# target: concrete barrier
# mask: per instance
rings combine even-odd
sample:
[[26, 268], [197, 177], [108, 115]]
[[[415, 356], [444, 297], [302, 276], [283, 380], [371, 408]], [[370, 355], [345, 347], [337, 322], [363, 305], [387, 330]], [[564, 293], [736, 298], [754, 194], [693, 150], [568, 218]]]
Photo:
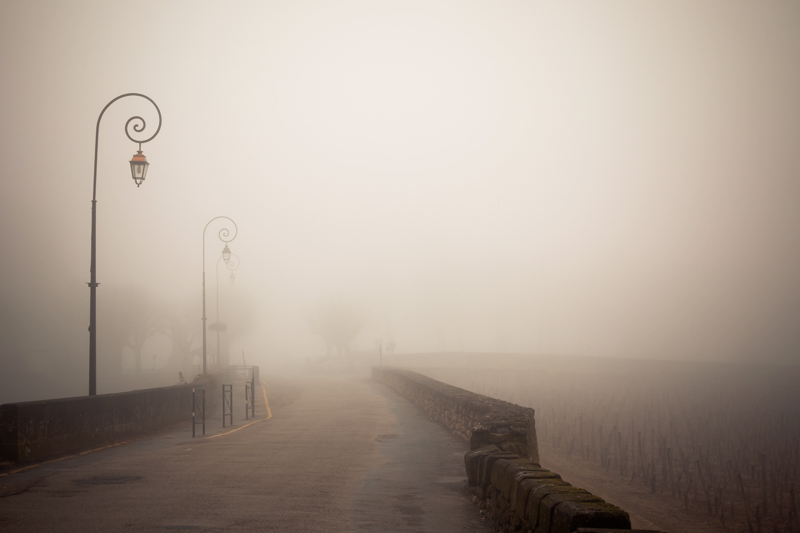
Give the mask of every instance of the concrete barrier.
[[0, 405], [0, 458], [20, 463], [37, 461], [50, 457], [69, 454], [156, 430], [173, 424], [191, 419], [192, 405], [192, 388], [207, 388], [207, 410], [211, 410], [208, 401], [214, 397], [213, 380], [200, 383], [101, 395], [26, 402]]
[[[481, 510], [504, 532], [564, 533], [632, 530], [628, 512], [566, 482], [557, 474], [540, 467], [535, 431], [534, 410], [466, 391], [407, 370], [390, 367], [372, 367], [373, 380], [386, 384], [422, 408], [435, 420], [470, 442], [470, 451], [464, 455], [469, 488], [476, 494]], [[662, 533], [654, 531], [635, 530], [641, 533]]]

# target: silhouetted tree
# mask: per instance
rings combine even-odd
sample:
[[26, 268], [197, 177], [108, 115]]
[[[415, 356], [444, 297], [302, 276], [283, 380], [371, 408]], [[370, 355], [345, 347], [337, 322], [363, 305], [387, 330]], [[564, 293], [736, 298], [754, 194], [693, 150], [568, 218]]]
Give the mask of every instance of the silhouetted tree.
[[330, 357], [331, 348], [335, 347], [340, 358], [344, 351], [349, 357], [351, 344], [357, 337], [362, 327], [362, 320], [355, 308], [339, 300], [331, 300], [314, 311], [307, 319], [310, 328], [313, 333], [321, 336], [326, 345], [326, 353]]
[[161, 320], [156, 310], [158, 305], [144, 288], [132, 285], [122, 287], [109, 287], [104, 290], [102, 299], [99, 299], [98, 308], [99, 333], [102, 358], [106, 367], [110, 367], [115, 371], [120, 371], [122, 366], [122, 351], [128, 346], [134, 354], [136, 372], [141, 374], [142, 366], [141, 357], [144, 346], [148, 339], [161, 329]]
[[193, 366], [192, 357], [192, 347], [196, 339], [197, 325], [198, 320], [194, 313], [189, 312], [189, 306], [174, 305], [162, 318], [162, 332], [171, 339], [171, 353], [167, 365], [176, 371], [181, 371], [188, 375]]
[[247, 335], [253, 332], [256, 328], [257, 308], [251, 292], [241, 290], [237, 287], [231, 287], [221, 299], [221, 305], [220, 312], [222, 321], [218, 324], [209, 325], [209, 330], [214, 331], [218, 327], [220, 331], [221, 352], [219, 364], [228, 365], [230, 343], [236, 338]]

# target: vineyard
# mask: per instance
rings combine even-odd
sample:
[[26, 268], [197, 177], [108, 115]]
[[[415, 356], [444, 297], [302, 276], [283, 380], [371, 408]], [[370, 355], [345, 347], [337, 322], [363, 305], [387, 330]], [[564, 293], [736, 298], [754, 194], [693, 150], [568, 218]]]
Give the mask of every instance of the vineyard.
[[647, 488], [649, 492], [678, 501], [687, 514], [712, 518], [724, 530], [751, 532], [800, 533], [796, 492], [800, 487], [800, 370], [796, 368], [690, 363], [678, 363], [578, 358], [533, 358], [516, 368], [424, 368], [418, 370], [432, 377], [475, 392], [534, 408], [539, 442], [576, 461]]

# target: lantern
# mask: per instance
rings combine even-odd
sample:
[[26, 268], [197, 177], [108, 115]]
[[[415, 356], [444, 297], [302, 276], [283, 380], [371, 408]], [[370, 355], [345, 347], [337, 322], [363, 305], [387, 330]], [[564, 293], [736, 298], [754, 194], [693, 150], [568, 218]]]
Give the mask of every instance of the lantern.
[[132, 176], [138, 188], [145, 179], [149, 164], [141, 150], [139, 150], [134, 155], [130, 162]]

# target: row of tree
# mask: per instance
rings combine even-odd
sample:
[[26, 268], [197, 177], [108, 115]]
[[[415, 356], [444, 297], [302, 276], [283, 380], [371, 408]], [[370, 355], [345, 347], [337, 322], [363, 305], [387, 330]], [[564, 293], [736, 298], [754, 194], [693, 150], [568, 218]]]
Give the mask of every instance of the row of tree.
[[[122, 374], [130, 365], [125, 364], [126, 354], [133, 354], [133, 373], [138, 374], [144, 373], [144, 352], [166, 352], [167, 360], [161, 367], [176, 377], [180, 371], [187, 375], [195, 368], [196, 356], [202, 353], [202, 325], [199, 313], [200, 301], [188, 300], [176, 301], [157, 297], [145, 289], [137, 286], [107, 287], [98, 305], [99, 330], [98, 334], [99, 350], [99, 363], [107, 374]], [[219, 363], [234, 338], [248, 333], [254, 328], [255, 305], [243, 294], [233, 292], [229, 296], [223, 311], [229, 323], [209, 321], [208, 359], [210, 363]], [[216, 354], [215, 329], [220, 335], [220, 354]]]

